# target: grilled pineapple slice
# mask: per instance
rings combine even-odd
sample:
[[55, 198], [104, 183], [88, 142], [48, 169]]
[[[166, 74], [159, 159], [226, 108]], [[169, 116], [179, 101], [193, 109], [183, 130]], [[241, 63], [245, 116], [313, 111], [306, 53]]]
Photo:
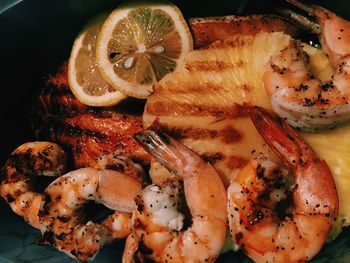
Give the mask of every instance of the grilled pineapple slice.
[[196, 50], [189, 53], [185, 59], [184, 67], [171, 74], [166, 75], [154, 88], [154, 92], [148, 97], [143, 117], [145, 127], [149, 127], [156, 118], [165, 130], [191, 148], [215, 166], [224, 182], [227, 186], [234, 176], [236, 168], [242, 167], [252, 158], [256, 158], [262, 155], [266, 155], [273, 159], [276, 159], [259, 135], [245, 112], [244, 107], [238, 106], [247, 103], [271, 108], [270, 101], [262, 85], [262, 68], [271, 55], [283, 48], [289, 43], [290, 35], [279, 32], [277, 33], [260, 33], [255, 36], [236, 35], [224, 41], [216, 42], [206, 49]]
[[[149, 127], [155, 119], [159, 119], [162, 128], [191, 148], [216, 167], [226, 185], [235, 175], [236, 168], [242, 167], [249, 159], [264, 156], [276, 160], [275, 156], [265, 144], [244, 111], [244, 104], [251, 104], [271, 108], [270, 99], [263, 85], [263, 67], [271, 55], [283, 48], [289, 43], [290, 36], [283, 33], [261, 33], [254, 36], [235, 35], [223, 41], [217, 42], [207, 48], [190, 52], [185, 59], [184, 67], [164, 77], [156, 87], [154, 92], [147, 100], [143, 118], [145, 127]], [[340, 210], [338, 223], [330, 236], [334, 237], [341, 231], [341, 226], [350, 224], [350, 195], [348, 191], [350, 187], [350, 125], [330, 131], [309, 134], [303, 133], [304, 138], [312, 145], [321, 158], [325, 159], [333, 172], [340, 200]], [[333, 71], [327, 58], [322, 51], [305, 44], [304, 49], [310, 56], [310, 62], [314, 75], [319, 76], [321, 80], [327, 80], [332, 76]]]

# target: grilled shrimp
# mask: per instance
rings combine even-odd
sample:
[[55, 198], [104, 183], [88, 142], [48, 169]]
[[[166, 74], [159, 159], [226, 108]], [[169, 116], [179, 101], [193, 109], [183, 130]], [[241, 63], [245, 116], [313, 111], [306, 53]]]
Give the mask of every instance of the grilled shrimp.
[[110, 153], [104, 154], [97, 158], [97, 160], [88, 167], [90, 167], [95, 168], [100, 170], [103, 169], [114, 170], [134, 178], [139, 181], [142, 182], [146, 180], [146, 176], [144, 171], [142, 167], [131, 159], [124, 156], [118, 151], [115, 151]]
[[42, 141], [24, 143], [11, 153], [2, 170], [2, 181], [0, 187], [0, 193], [16, 214], [23, 216], [26, 221], [35, 228], [39, 228], [39, 219], [38, 215], [39, 209], [43, 202], [43, 196], [40, 190], [35, 188], [38, 177], [45, 176], [55, 177], [63, 174], [66, 168], [66, 154], [60, 146], [54, 143]]
[[[40, 216], [41, 230], [46, 241], [54, 245], [60, 250], [71, 256], [83, 262], [88, 261], [93, 258], [102, 246], [114, 238], [121, 238], [127, 236], [130, 231], [130, 214], [134, 206], [134, 198], [141, 189], [142, 184], [139, 180], [132, 177], [113, 170], [99, 170], [89, 167], [79, 169], [68, 173], [58, 178], [47, 187], [45, 191], [46, 197], [45, 202], [40, 211]], [[84, 217], [83, 205], [89, 201], [93, 201], [101, 204], [117, 212], [108, 217], [101, 223], [92, 222]]]
[[217, 172], [211, 165], [206, 163], [197, 155], [186, 147], [167, 135], [149, 129], [135, 134], [135, 139], [158, 161], [183, 180], [184, 194], [192, 217], [190, 226], [186, 227], [184, 213], [179, 211], [181, 192], [178, 187], [179, 181], [174, 180], [157, 185], [148, 186], [136, 197], [136, 205], [132, 216], [133, 224], [133, 231], [127, 239], [126, 245], [123, 256], [123, 262], [132, 262], [136, 258], [142, 261], [150, 259], [159, 262], [213, 262], [224, 245], [227, 227], [226, 197], [224, 186]]
[[329, 81], [323, 82], [312, 74], [309, 63], [309, 58], [303, 50], [300, 42], [292, 39], [289, 45], [271, 58], [265, 67], [264, 76], [264, 84], [271, 97], [272, 107], [279, 116], [287, 119], [292, 126], [311, 131], [333, 127], [339, 123], [350, 120], [350, 22], [321, 7], [313, 5], [308, 6], [295, 0], [289, 0], [287, 1], [303, 9], [316, 18], [318, 23], [313, 22], [291, 11], [288, 13], [292, 18], [307, 26], [316, 33], [318, 33], [323, 50], [329, 58], [331, 64], [334, 70], [334, 74]]
[[239, 245], [248, 256], [257, 262], [304, 262], [309, 260], [318, 253], [324, 244], [333, 222], [337, 217], [339, 203], [335, 184], [331, 173], [326, 163], [318, 158], [316, 154], [290, 126], [272, 112], [256, 107], [249, 113], [258, 131], [269, 145], [282, 160], [285, 166], [279, 165], [268, 160], [258, 161], [252, 161], [244, 167], [230, 185], [228, 189], [228, 207], [230, 231], [234, 242]]

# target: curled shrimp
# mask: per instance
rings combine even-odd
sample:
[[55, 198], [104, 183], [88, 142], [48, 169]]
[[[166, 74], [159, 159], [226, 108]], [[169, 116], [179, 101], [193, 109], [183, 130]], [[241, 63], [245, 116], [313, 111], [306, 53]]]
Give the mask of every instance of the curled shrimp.
[[41, 191], [36, 186], [39, 177], [45, 176], [56, 177], [64, 173], [66, 166], [67, 155], [60, 146], [54, 143], [42, 141], [24, 143], [11, 153], [2, 170], [2, 179], [0, 187], [0, 194], [10, 206], [15, 213], [23, 217], [31, 225], [36, 228], [39, 228], [39, 220], [38, 213], [43, 201], [43, 196]]
[[264, 139], [281, 159], [285, 165], [278, 165], [268, 160], [262, 161], [252, 161], [243, 168], [228, 189], [228, 207], [230, 231], [234, 242], [239, 245], [248, 256], [257, 262], [304, 262], [309, 260], [318, 253], [324, 244], [328, 234], [338, 214], [339, 202], [335, 184], [331, 173], [325, 161], [321, 161], [310, 147], [288, 124], [273, 113], [255, 106], [250, 113], [251, 118], [257, 129]]
[[305, 130], [313, 131], [333, 127], [350, 119], [350, 22], [321, 7], [313, 5], [306, 5], [294, 0], [286, 0], [305, 11], [317, 19], [317, 23], [310, 20], [291, 11], [287, 11], [291, 18], [306, 26], [318, 34], [323, 50], [329, 58], [332, 67], [335, 73], [329, 81], [323, 82], [312, 74], [309, 63], [309, 56], [303, 51], [301, 43], [292, 39], [289, 45], [271, 58], [266, 65], [264, 73], [264, 84], [271, 97], [272, 106], [275, 112], [281, 117], [286, 119], [292, 126]]
[[[52, 244], [57, 248], [72, 257], [84, 262], [91, 260], [97, 253], [102, 246], [114, 238], [119, 238], [126, 237], [130, 231], [130, 214], [134, 206], [134, 199], [137, 194], [142, 188], [142, 183], [138, 180], [132, 177], [113, 170], [99, 170], [89, 167], [79, 169], [68, 173], [58, 178], [47, 187], [45, 191], [46, 196], [45, 202], [40, 211], [40, 217], [41, 229], [45, 241]], [[83, 205], [89, 201], [93, 201], [101, 204], [117, 212], [108, 217], [101, 223], [94, 222], [85, 218]]]
[[173, 181], [147, 187], [138, 195], [132, 218], [133, 222], [133, 231], [127, 239], [122, 262], [132, 262], [135, 258], [142, 261], [150, 259], [159, 262], [213, 262], [220, 252], [224, 244], [226, 235], [227, 225], [226, 198], [224, 186], [217, 172], [211, 165], [206, 163], [196, 154], [186, 147], [165, 134], [148, 129], [135, 135], [135, 139], [157, 160], [183, 180], [184, 194], [192, 217], [190, 226], [186, 227], [184, 214], [179, 209], [181, 193], [177, 182]]

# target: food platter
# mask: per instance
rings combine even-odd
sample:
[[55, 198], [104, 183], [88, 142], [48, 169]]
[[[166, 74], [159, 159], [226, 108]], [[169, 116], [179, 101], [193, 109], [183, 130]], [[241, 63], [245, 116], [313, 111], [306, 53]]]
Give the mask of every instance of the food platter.
[[[43, 78], [55, 70], [69, 55], [72, 42], [84, 23], [95, 14], [114, 8], [116, 4], [112, 1], [81, 0], [71, 1], [52, 1], [46, 4], [46, 1], [22, 2], [0, 15], [0, 24], [5, 25], [3, 34], [9, 36], [1, 44], [0, 48], [3, 54], [6, 68], [2, 76], [6, 86], [1, 107], [1, 115], [6, 124], [1, 141], [2, 149], [0, 156], [3, 164], [11, 150], [22, 142], [29, 141], [32, 137], [29, 118], [30, 114], [31, 97], [42, 85]], [[0, 206], [0, 262], [76, 262], [62, 253], [51, 247], [38, 244], [39, 232], [26, 224], [23, 219], [14, 214], [2, 200]], [[272, 2], [263, 4], [258, 1], [243, 1], [229, 5], [226, 1], [220, 1], [211, 9], [210, 1], [203, 3], [203, 9], [196, 8], [196, 4], [187, 4], [183, 2], [175, 1], [186, 17], [222, 15], [258, 12], [266, 12], [272, 8]], [[321, 252], [311, 262], [350, 262], [350, 229], [345, 229], [336, 241], [326, 245]], [[93, 262], [120, 262], [122, 253], [123, 241], [103, 248]], [[241, 253], [228, 252], [219, 257], [217, 262], [252, 262]], [[342, 15], [350, 17], [350, 7], [340, 1], [333, 1], [331, 6], [323, 1], [318, 1], [318, 3], [332, 9]]]

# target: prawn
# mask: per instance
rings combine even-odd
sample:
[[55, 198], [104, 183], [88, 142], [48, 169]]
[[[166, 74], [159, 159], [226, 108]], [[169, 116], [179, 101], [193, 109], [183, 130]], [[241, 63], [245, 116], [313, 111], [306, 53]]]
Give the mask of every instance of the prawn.
[[[72, 171], [58, 178], [47, 187], [45, 191], [45, 201], [40, 211], [40, 221], [41, 231], [45, 241], [52, 244], [68, 255], [81, 261], [86, 262], [92, 259], [103, 245], [115, 238], [122, 238], [127, 236], [130, 231], [130, 215], [134, 206], [134, 198], [143, 186], [140, 180], [113, 170], [104, 169], [100, 170], [91, 167], [87, 167]], [[103, 222], [99, 223], [86, 219], [84, 214], [83, 205], [90, 201], [100, 203], [116, 212], [106, 218]]]
[[[173, 180], [155, 185], [151, 185], [142, 190], [135, 200], [136, 204], [132, 218], [132, 224], [133, 232], [128, 236], [123, 256], [123, 262], [132, 262], [135, 258], [142, 261], [150, 259], [159, 262], [213, 262], [224, 245], [227, 227], [226, 194], [225, 188], [217, 172], [210, 164], [206, 163], [196, 154], [186, 147], [167, 135], [150, 129], [134, 134], [135, 139], [158, 161], [183, 180], [184, 194], [182, 194], [179, 185], [179, 180]], [[180, 199], [184, 195], [191, 215], [191, 223], [187, 227], [184, 211], [181, 211]]]
[[284, 165], [274, 163], [268, 160], [253, 160], [245, 166], [231, 183], [227, 191], [228, 199], [229, 226], [234, 243], [240, 246], [246, 254], [256, 262], [304, 262], [309, 260], [320, 251], [326, 240], [328, 234], [338, 214], [339, 204], [336, 188], [332, 175], [325, 161], [319, 159], [311, 147], [283, 120], [278, 118], [275, 113], [256, 107], [251, 110], [250, 116], [258, 131], [264, 139], [282, 160]]
[[332, 12], [324, 8], [314, 5], [309, 5], [303, 4], [295, 0], [286, 0], [314, 16], [317, 21], [316, 23], [290, 10], [287, 11], [290, 17], [301, 24], [306, 26], [319, 36], [322, 48], [326, 55], [329, 57], [330, 63], [335, 73], [329, 81], [323, 82], [312, 74], [310, 67], [308, 55], [303, 50], [302, 45], [298, 40], [291, 39], [290, 44], [276, 55], [272, 56], [266, 65], [264, 71], [264, 85], [271, 97], [271, 103], [274, 110], [279, 116], [286, 119], [294, 127], [309, 131], [315, 131], [333, 127], [350, 119], [350, 29], [350, 22], [338, 16]]
[[10, 206], [15, 213], [21, 216], [31, 225], [36, 228], [39, 228], [39, 221], [38, 212], [44, 200], [42, 192], [36, 187], [38, 178], [43, 176], [56, 177], [62, 175], [65, 171], [67, 158], [66, 154], [60, 146], [54, 143], [43, 141], [37, 141], [35, 142], [28, 142], [21, 145], [11, 153], [2, 170], [2, 179], [0, 187], [0, 194]]

